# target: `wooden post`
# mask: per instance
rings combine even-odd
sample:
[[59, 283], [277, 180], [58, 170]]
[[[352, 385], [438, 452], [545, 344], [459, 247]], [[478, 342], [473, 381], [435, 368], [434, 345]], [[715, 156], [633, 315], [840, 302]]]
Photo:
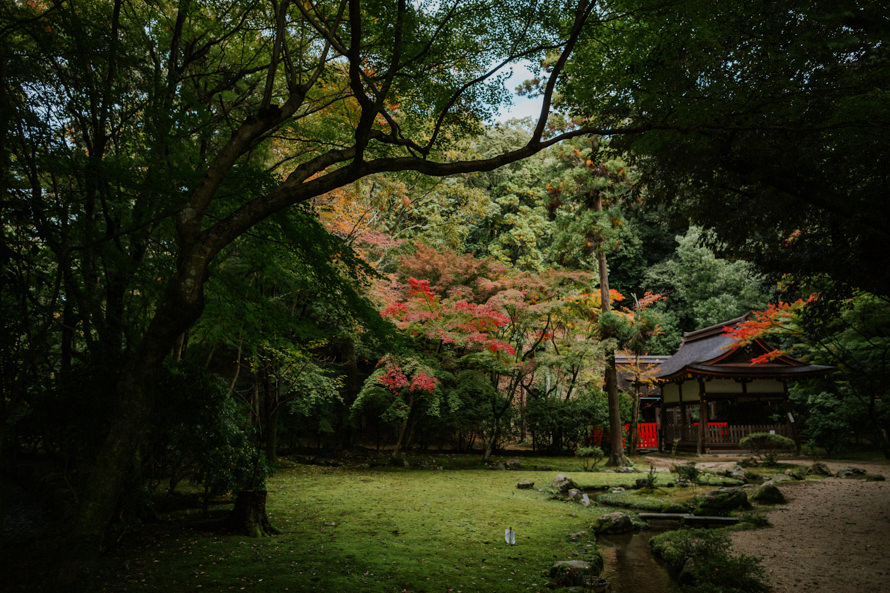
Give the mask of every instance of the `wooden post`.
[[790, 431], [795, 444], [796, 450], [795, 454], [799, 456], [801, 452], [801, 445], [799, 436], [792, 413], [792, 408], [788, 396], [788, 392], [787, 383], [783, 381], [784, 405], [787, 423], [790, 424]]
[[705, 398], [705, 388], [703, 380], [699, 379], [699, 427], [697, 443], [697, 454], [700, 456], [707, 445], [707, 404]]
[[676, 435], [673, 437], [682, 441], [684, 434], [684, 428], [687, 422], [686, 407], [683, 398], [683, 386], [686, 380], [681, 380], [678, 386], [679, 402], [680, 411], [678, 422], [676, 425]]

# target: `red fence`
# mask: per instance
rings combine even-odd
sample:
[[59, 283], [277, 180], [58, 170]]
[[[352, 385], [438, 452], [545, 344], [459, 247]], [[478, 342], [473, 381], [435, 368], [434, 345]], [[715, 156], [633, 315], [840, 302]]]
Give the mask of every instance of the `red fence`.
[[[637, 444], [638, 448], [658, 448], [658, 424], [653, 422], [651, 423], [637, 423], [637, 430], [638, 437]], [[605, 431], [599, 427], [594, 427], [593, 434], [593, 444], [601, 447]], [[630, 429], [630, 425], [625, 423], [623, 433], [622, 446], [626, 448], [626, 436]]]

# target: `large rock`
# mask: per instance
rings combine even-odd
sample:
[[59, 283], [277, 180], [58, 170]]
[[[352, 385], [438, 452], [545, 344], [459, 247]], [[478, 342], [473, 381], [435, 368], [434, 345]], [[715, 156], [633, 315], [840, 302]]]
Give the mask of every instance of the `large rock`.
[[530, 480], [526, 479], [525, 479], [518, 482], [516, 487], [518, 488], [516, 489], [532, 489], [534, 485], [534, 482]]
[[570, 490], [577, 487], [570, 477], [563, 473], [559, 473], [555, 478], [552, 483], [552, 487], [561, 493], [566, 493]]
[[762, 504], [782, 504], [786, 502], [786, 500], [784, 496], [777, 486], [772, 482], [766, 482], [755, 490], [750, 499]]
[[602, 569], [602, 558], [598, 556], [597, 561], [591, 562], [576, 560], [558, 561], [551, 567], [549, 575], [555, 587], [564, 587], [583, 586], [595, 580]]
[[836, 477], [841, 478], [860, 478], [865, 477], [866, 473], [867, 472], [863, 469], [849, 466], [841, 468], [836, 474]]
[[745, 491], [740, 488], [733, 487], [727, 488], [724, 487], [713, 490], [700, 499], [699, 503], [695, 510], [694, 514], [699, 515], [709, 515], [724, 516], [729, 515], [731, 511], [743, 509], [747, 510], [752, 508], [749, 502]]
[[827, 465], [821, 462], [816, 462], [809, 466], [806, 473], [809, 475], [828, 476], [833, 475]]
[[759, 476], [749, 471], [739, 464], [735, 464], [720, 472], [725, 476], [746, 483], [754, 483], [760, 480]]
[[613, 512], [600, 516], [597, 520], [591, 527], [598, 534], [613, 534], [626, 533], [638, 530], [647, 524], [623, 512]]

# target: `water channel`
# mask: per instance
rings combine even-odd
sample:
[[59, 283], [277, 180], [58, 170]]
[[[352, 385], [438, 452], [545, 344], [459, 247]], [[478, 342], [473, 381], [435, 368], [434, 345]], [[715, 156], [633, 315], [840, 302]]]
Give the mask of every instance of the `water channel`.
[[670, 584], [670, 578], [665, 568], [654, 559], [649, 546], [649, 538], [669, 528], [665, 527], [627, 534], [602, 535], [597, 538], [605, 562], [603, 577], [608, 583], [608, 593], [668, 593]]

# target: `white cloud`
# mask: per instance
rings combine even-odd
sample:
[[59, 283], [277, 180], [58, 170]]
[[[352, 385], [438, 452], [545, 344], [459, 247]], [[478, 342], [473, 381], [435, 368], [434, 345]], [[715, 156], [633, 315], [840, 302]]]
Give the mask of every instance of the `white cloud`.
[[498, 122], [503, 122], [510, 119], [526, 117], [529, 116], [536, 119], [540, 113], [542, 102], [542, 97], [536, 97], [530, 98], [527, 96], [521, 96], [515, 93], [516, 87], [520, 86], [523, 81], [534, 78], [534, 74], [529, 70], [527, 61], [518, 63], [512, 66], [512, 74], [505, 82], [506, 88], [511, 92], [512, 104], [508, 105], [503, 105], [495, 119]]

